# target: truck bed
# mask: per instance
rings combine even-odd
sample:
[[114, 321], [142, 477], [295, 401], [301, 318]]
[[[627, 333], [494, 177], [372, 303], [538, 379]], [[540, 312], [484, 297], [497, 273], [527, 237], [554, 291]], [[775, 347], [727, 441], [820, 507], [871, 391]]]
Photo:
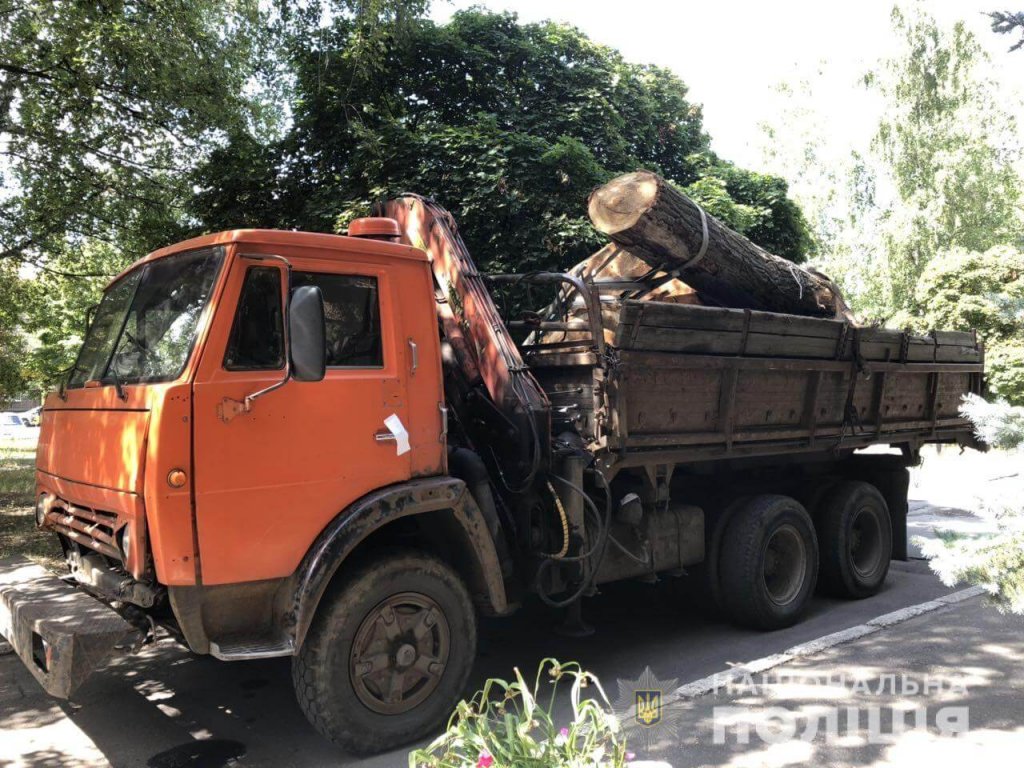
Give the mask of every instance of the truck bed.
[[971, 426], [958, 412], [963, 394], [982, 392], [983, 350], [974, 333], [936, 331], [923, 336], [888, 329], [856, 327], [841, 321], [752, 311], [647, 301], [603, 301], [599, 321], [566, 322], [563, 336], [550, 332], [557, 323], [544, 323], [549, 332], [523, 347], [524, 358], [552, 401], [555, 433], [571, 427], [583, 435], [606, 468], [660, 461], [690, 463], [730, 457], [853, 449], [875, 444], [902, 445], [914, 450], [925, 442], [972, 442]]

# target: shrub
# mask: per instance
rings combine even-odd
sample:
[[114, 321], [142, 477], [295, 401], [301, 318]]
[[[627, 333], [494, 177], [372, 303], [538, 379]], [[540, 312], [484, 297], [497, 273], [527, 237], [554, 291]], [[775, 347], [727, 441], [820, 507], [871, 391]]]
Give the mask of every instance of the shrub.
[[991, 395], [1014, 406], [1024, 406], [1024, 343], [1018, 342], [1003, 343], [993, 342], [986, 350], [986, 385]]
[[984, 252], [976, 252], [955, 248], [936, 255], [923, 272], [915, 290], [915, 303], [927, 326], [948, 330], [976, 330], [985, 340], [1012, 339], [1024, 328], [1024, 253], [1010, 246], [996, 246]]

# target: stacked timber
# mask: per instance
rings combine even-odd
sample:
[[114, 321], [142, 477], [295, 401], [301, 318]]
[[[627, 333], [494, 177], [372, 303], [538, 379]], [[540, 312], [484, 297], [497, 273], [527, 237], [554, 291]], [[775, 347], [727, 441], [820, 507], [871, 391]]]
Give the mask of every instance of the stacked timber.
[[[612, 241], [568, 272], [599, 288], [601, 304], [601, 325], [605, 345], [648, 343], [655, 349], [667, 351], [675, 336], [653, 326], [641, 335], [620, 328], [620, 323], [632, 323], [637, 308], [648, 304], [720, 307], [776, 313], [795, 318], [818, 318], [837, 321], [836, 328], [857, 323], [834, 283], [827, 277], [769, 253], [705, 212], [700, 206], [654, 173], [640, 171], [618, 177], [593, 191], [588, 200], [588, 212], [594, 226]], [[540, 314], [547, 320], [563, 320], [585, 327], [588, 320], [588, 301], [566, 286], [555, 301]], [[591, 335], [585, 330], [538, 331], [527, 340], [528, 344], [583, 341]], [[608, 288], [609, 283], [633, 282], [627, 288]]]
[[[635, 288], [601, 292], [601, 324], [606, 344], [612, 344], [617, 330], [621, 303], [624, 299], [642, 292], [642, 301], [676, 304], [701, 305], [700, 300], [692, 287], [660, 270], [656, 269], [613, 243], [609, 243], [589, 257], [573, 266], [567, 273], [586, 282], [617, 281], [635, 281]], [[556, 300], [541, 313], [548, 320], [566, 320], [585, 324], [589, 315], [586, 300], [573, 289], [563, 285]], [[589, 339], [590, 331], [548, 331], [534, 335], [527, 342], [557, 343]]]
[[647, 171], [639, 171], [618, 177], [595, 190], [588, 199], [588, 213], [596, 229], [609, 236], [613, 243], [654, 268], [662, 270], [695, 289], [703, 303], [721, 306], [817, 317], [853, 319], [836, 285], [824, 276], [769, 253], [724, 225], [658, 175]]

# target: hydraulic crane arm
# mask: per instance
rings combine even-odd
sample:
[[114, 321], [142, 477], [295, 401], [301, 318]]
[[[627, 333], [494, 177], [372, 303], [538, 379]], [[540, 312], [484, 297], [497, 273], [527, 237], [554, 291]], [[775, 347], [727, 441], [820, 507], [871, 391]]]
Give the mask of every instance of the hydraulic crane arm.
[[[392, 218], [399, 223], [402, 241], [426, 251], [430, 258], [437, 292], [437, 311], [443, 335], [452, 347], [468, 403], [453, 403], [458, 410], [467, 410], [473, 425], [469, 435], [481, 453], [493, 459], [492, 466], [507, 491], [520, 492], [530, 488], [548, 453], [550, 438], [550, 405], [547, 397], [523, 360], [449, 212], [432, 200], [415, 194], [404, 194], [377, 206], [375, 214]], [[511, 478], [505, 470], [511, 465], [519, 468]]]

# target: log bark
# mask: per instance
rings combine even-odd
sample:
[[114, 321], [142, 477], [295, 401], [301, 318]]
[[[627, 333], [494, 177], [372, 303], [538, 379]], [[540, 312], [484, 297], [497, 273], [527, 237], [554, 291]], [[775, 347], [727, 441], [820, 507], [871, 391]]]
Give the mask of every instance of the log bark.
[[723, 306], [819, 317], [836, 317], [854, 322], [838, 288], [827, 277], [804, 269], [761, 248], [706, 213], [707, 242], [704, 254], [697, 260], [704, 237], [700, 207], [657, 175], [646, 170], [619, 176], [594, 191], [588, 201], [588, 213], [595, 227], [618, 245], [651, 265], [668, 271], [679, 270], [679, 278], [697, 291], [702, 301]]
[[[589, 257], [567, 270], [568, 274], [588, 280], [639, 279], [652, 271], [649, 264], [613, 243], [609, 243]], [[701, 303], [695, 290], [678, 279], [670, 279], [660, 270], [647, 281], [654, 286], [638, 297], [641, 301], [696, 305]], [[586, 322], [589, 317], [587, 303], [573, 290], [563, 287], [558, 298], [541, 311], [541, 317], [553, 320], [563, 319], [563, 305], [567, 305], [564, 319]], [[606, 345], [614, 342], [622, 299], [633, 294], [634, 290], [624, 290], [617, 293], [602, 292], [602, 323]], [[549, 331], [536, 331], [529, 339], [528, 343], [547, 343], [587, 339], [591, 334], [587, 331]]]

